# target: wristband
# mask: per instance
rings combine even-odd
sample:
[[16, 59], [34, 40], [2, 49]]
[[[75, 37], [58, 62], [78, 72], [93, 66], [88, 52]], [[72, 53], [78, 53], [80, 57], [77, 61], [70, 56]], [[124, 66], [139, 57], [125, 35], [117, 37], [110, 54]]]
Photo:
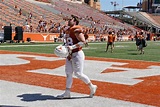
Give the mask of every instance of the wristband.
[[82, 42], [78, 42], [78, 43], [70, 47], [73, 49], [80, 48], [78, 47], [83, 47], [84, 45], [84, 43]]

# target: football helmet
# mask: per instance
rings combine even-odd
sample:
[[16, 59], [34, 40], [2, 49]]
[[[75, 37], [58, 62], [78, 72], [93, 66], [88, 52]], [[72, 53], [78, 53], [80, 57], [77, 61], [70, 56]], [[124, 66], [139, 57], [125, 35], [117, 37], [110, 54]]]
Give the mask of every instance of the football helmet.
[[54, 50], [55, 55], [62, 58], [66, 58], [69, 54], [69, 52], [67, 47], [62, 45], [58, 45], [60, 46], [57, 46]]

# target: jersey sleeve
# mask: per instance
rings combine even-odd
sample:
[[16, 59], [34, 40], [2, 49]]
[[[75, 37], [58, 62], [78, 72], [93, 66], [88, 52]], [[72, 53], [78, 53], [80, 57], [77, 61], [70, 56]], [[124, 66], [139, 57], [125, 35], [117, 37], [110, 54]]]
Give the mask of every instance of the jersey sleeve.
[[83, 29], [80, 27], [78, 27], [74, 29], [74, 32], [77, 33], [83, 33]]

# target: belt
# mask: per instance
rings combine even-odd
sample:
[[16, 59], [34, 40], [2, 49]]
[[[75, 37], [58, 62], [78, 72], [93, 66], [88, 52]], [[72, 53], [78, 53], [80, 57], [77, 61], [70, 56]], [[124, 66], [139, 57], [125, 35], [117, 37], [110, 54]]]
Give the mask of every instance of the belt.
[[73, 49], [72, 52], [73, 53], [77, 52], [83, 49], [81, 48], [75, 48], [77, 49]]

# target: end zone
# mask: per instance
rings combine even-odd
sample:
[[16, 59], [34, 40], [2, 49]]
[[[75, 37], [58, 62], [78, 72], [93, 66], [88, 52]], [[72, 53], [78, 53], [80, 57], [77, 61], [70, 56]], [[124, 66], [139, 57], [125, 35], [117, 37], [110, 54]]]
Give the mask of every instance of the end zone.
[[[160, 84], [159, 80], [160, 76], [160, 63], [156, 62], [148, 62], [128, 60], [122, 60], [98, 58], [93, 58], [87, 57], [85, 63], [85, 69], [84, 73], [87, 74], [98, 87], [98, 89], [95, 96], [106, 101], [110, 101], [108, 102], [112, 107], [116, 106], [113, 104], [116, 103], [122, 106], [132, 106], [132, 104], [136, 107], [136, 106], [140, 107], [153, 106], [160, 106]], [[9, 93], [11, 92], [13, 94], [19, 91], [21, 92], [18, 95], [22, 95], [28, 93], [33, 90], [37, 87], [44, 88], [47, 92], [40, 92], [42, 96], [49, 95], [50, 97], [50, 91], [55, 94], [51, 97], [54, 98], [54, 95], [62, 91], [65, 87], [65, 83], [64, 66], [65, 62], [64, 59], [58, 58], [53, 55], [27, 53], [0, 51], [1, 56], [0, 59], [0, 83], [2, 87], [0, 89], [2, 90], [0, 99], [0, 105], [6, 105], [10, 104], [16, 106], [24, 106], [27, 101], [22, 101], [19, 96], [18, 98], [16, 94], [11, 96]], [[88, 95], [89, 91], [88, 87], [82, 82], [76, 78], [74, 78], [74, 84], [73, 82], [72, 92], [77, 94]], [[21, 103], [15, 103], [11, 101], [13, 103], [5, 102], [11, 97]], [[21, 91], [21, 85], [27, 87], [33, 87], [28, 90], [26, 89], [23, 93], [23, 87]], [[97, 104], [95, 99], [82, 99], [80, 100], [91, 100], [93, 104]], [[20, 88], [10, 88], [15, 85]], [[78, 83], [81, 89], [78, 88], [76, 83]], [[49, 100], [49, 102], [56, 102], [52, 100]], [[67, 105], [68, 100], [64, 103]], [[32, 101], [33, 104], [37, 102]], [[107, 100], [111, 99], [115, 101]], [[135, 106], [134, 104], [139, 104]], [[22, 102], [24, 103], [21, 105]]]

